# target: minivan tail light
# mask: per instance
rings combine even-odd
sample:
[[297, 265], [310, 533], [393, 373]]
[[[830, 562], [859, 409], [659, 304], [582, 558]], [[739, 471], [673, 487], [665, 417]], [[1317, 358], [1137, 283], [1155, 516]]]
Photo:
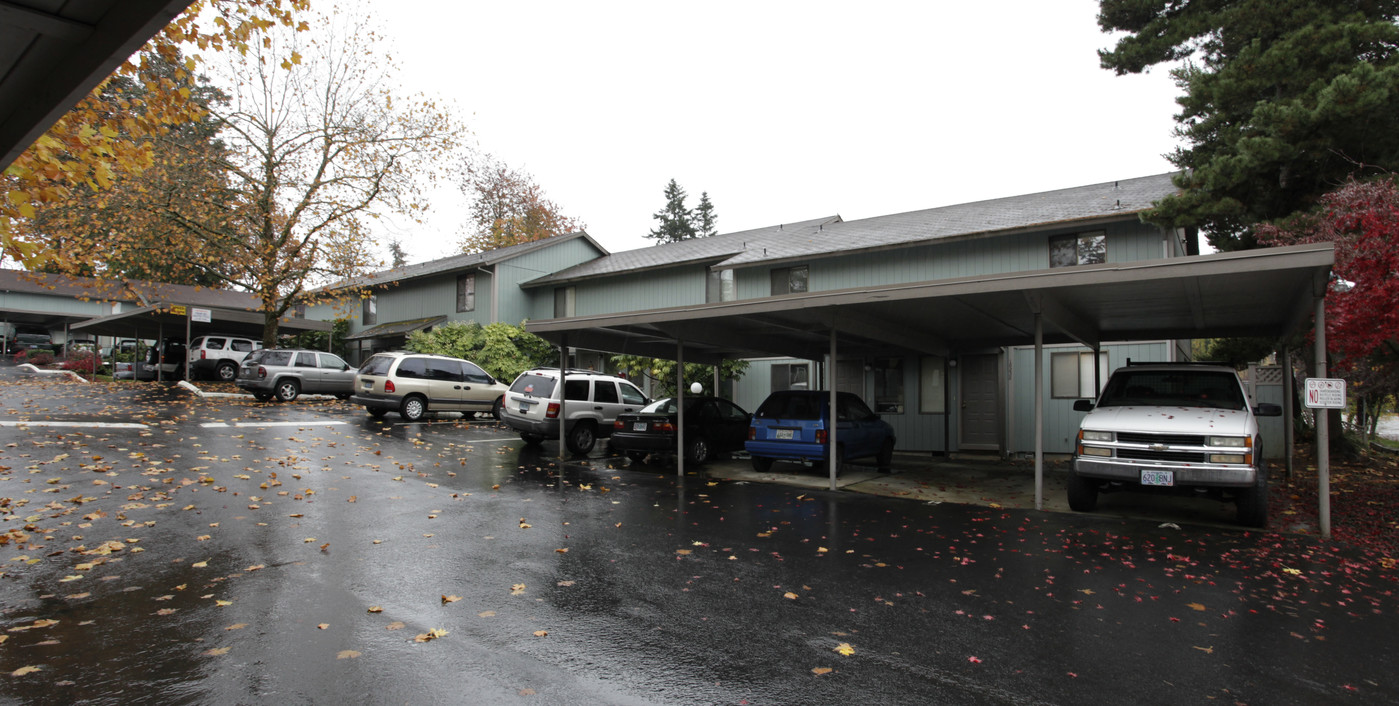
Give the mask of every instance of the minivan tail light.
[[393, 393], [397, 390], [392, 380], [386, 380], [384, 384], [384, 393]]
[[560, 407], [558, 402], [550, 402], [546, 409], [545, 418], [554, 419], [558, 417]]

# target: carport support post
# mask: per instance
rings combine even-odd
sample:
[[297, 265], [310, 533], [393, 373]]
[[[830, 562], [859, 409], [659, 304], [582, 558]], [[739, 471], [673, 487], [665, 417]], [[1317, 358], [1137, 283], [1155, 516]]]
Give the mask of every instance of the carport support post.
[[677, 428], [676, 433], [676, 465], [678, 478], [683, 478], [685, 458], [684, 425], [685, 420], [684, 405], [684, 344], [682, 339], [677, 338], [676, 379]]
[[[1316, 407], [1318, 496], [1319, 503], [1318, 514], [1321, 536], [1325, 539], [1331, 538], [1329, 488], [1329, 409]], [[1327, 377], [1325, 326], [1325, 309], [1324, 288], [1322, 294], [1315, 299], [1315, 336], [1316, 378], [1323, 378]]]
[[838, 426], [838, 409], [836, 383], [837, 352], [837, 336], [835, 315], [833, 313], [830, 340], [829, 362], [827, 366], [826, 379], [829, 391], [828, 440], [829, 489], [833, 491], [837, 490], [837, 476], [839, 471], [837, 430]]
[[[1035, 506], [1037, 511], [1043, 510], [1043, 370], [1043, 325], [1042, 314], [1037, 311], [1034, 315], [1035, 366], [1034, 371], [1034, 390], [1035, 488]], [[1095, 372], [1097, 366], [1095, 361]]]
[[1284, 413], [1284, 430], [1285, 476], [1290, 483], [1294, 468], [1294, 440], [1293, 399], [1295, 385], [1289, 348], [1283, 344], [1280, 357], [1283, 365], [1284, 391], [1283, 405]]
[[561, 461], [566, 458], [566, 424], [567, 416], [566, 411], [567, 401], [566, 376], [568, 356], [567, 334], [562, 334], [560, 340], [560, 371], [559, 380], [560, 390], [559, 413], [559, 457]]

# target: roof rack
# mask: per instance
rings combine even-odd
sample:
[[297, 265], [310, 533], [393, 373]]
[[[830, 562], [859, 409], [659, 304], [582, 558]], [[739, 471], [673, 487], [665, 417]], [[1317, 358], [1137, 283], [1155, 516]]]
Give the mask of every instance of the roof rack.
[[1206, 360], [1192, 361], [1134, 361], [1128, 357], [1126, 362], [1126, 366], [1144, 366], [1148, 365], [1159, 366], [1182, 365], [1210, 365], [1230, 367], [1228, 364], [1220, 361], [1204, 361]]

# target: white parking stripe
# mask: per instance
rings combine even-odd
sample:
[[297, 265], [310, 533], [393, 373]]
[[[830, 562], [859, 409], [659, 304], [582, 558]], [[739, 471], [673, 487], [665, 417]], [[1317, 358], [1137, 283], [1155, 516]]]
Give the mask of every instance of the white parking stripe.
[[239, 422], [231, 425], [223, 422], [203, 423], [199, 426], [203, 428], [226, 428], [235, 427], [239, 428], [258, 427], [296, 427], [315, 426], [344, 425], [348, 422], [340, 421], [268, 421], [264, 422]]
[[149, 425], [138, 423], [117, 423], [82, 421], [0, 421], [0, 426], [17, 427], [76, 427], [118, 429], [147, 429]]

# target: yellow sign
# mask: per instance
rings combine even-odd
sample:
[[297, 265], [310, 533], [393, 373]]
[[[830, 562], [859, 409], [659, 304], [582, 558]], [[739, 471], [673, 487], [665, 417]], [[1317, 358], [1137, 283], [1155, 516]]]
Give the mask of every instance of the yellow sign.
[[186, 314], [186, 309], [184, 305], [172, 305], [171, 309], [171, 313], [177, 315], [182, 316]]

